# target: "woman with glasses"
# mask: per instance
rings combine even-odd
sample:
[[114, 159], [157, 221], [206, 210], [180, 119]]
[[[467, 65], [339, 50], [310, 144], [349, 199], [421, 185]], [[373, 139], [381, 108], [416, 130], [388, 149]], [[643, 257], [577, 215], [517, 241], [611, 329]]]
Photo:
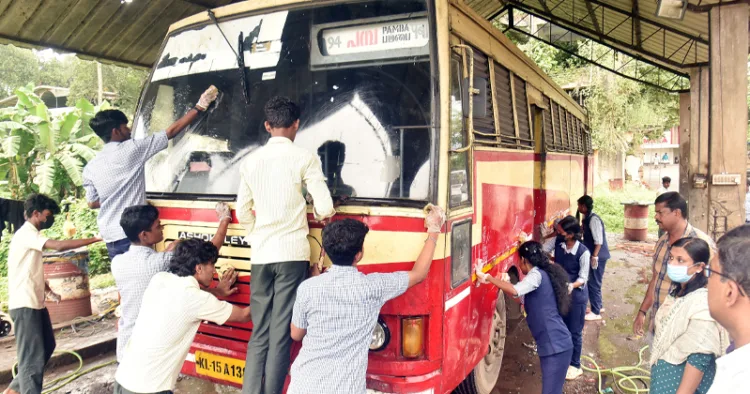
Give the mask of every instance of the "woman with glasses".
[[706, 266], [710, 256], [709, 244], [698, 238], [682, 238], [673, 244], [667, 274], [675, 285], [663, 304], [655, 315], [655, 334], [651, 351], [651, 379], [650, 394], [696, 393], [703, 394], [707, 393], [713, 381], [716, 370], [716, 358], [722, 356], [729, 343], [728, 333], [709, 315]]

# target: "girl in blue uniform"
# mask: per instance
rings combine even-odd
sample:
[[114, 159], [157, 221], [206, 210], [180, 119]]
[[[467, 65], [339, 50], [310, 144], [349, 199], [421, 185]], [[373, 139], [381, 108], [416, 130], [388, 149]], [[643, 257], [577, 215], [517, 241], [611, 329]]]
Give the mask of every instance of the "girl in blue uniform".
[[510, 296], [517, 297], [523, 296], [528, 326], [536, 342], [541, 365], [543, 385], [542, 394], [561, 394], [573, 350], [571, 336], [561, 316], [567, 314], [570, 303], [570, 296], [568, 292], [568, 277], [565, 271], [558, 265], [551, 264], [540, 242], [529, 241], [520, 246], [519, 253], [521, 258], [520, 269], [526, 275], [523, 280], [514, 285], [506, 281], [481, 272], [481, 267], [478, 266], [477, 275], [481, 283], [491, 283]]
[[573, 380], [582, 375], [580, 359], [582, 347], [582, 336], [585, 320], [586, 309], [589, 297], [586, 285], [588, 280], [590, 261], [590, 253], [582, 242], [582, 230], [575, 217], [569, 216], [560, 221], [561, 234], [564, 241], [557, 244], [555, 248], [555, 263], [563, 268], [568, 275], [568, 291], [571, 295], [571, 303], [569, 312], [564, 320], [571, 336], [574, 348], [566, 376], [566, 380]]

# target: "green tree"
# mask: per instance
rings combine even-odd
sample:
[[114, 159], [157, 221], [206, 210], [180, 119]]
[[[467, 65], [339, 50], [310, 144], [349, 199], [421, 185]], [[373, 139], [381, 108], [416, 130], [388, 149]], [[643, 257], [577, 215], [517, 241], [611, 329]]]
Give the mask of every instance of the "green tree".
[[39, 192], [62, 198], [69, 195], [77, 195], [82, 184], [82, 167], [94, 157], [102, 142], [89, 127], [88, 122], [97, 110], [109, 108], [109, 104], [105, 102], [100, 108], [96, 108], [89, 102], [83, 99], [78, 101], [73, 111], [53, 117], [41, 99], [32, 93], [32, 85], [15, 90], [19, 101], [15, 107], [0, 109], [0, 134], [2, 138], [0, 157], [0, 173], [7, 181], [8, 190], [12, 198], [20, 198], [33, 192]]
[[[144, 82], [147, 76], [147, 71], [110, 65], [102, 65], [102, 75], [104, 91], [117, 93], [118, 97], [111, 103], [132, 117]], [[97, 67], [95, 62], [76, 59], [73, 75], [70, 85], [71, 93], [68, 99], [68, 104], [72, 105], [82, 98], [95, 103], [98, 99], [98, 82]]]
[[0, 45], [0, 94], [3, 98], [11, 95], [16, 88], [23, 86], [29, 83], [36, 83], [39, 77], [40, 66], [38, 57], [30, 50], [10, 45]]

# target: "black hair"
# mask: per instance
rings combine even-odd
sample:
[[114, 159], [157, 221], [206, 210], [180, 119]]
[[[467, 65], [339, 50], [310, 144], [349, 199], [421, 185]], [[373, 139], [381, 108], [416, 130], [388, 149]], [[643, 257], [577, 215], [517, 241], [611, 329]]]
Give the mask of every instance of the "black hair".
[[683, 218], [687, 219], [688, 215], [688, 210], [687, 201], [677, 192], [667, 192], [658, 196], [655, 201], [655, 204], [665, 203], [668, 208], [673, 211], [679, 209]]
[[588, 195], [584, 195], [577, 200], [577, 203], [585, 206], [586, 207], [589, 214], [593, 211], [594, 202], [593, 198]]
[[298, 106], [287, 97], [277, 96], [272, 98], [265, 104], [264, 108], [265, 118], [272, 128], [287, 128], [292, 126], [300, 117], [300, 110]]
[[[710, 248], [707, 242], [699, 238], [681, 238], [672, 245], [672, 248], [676, 247], [683, 248], [695, 263], [703, 263], [708, 266], [710, 258]], [[695, 274], [691, 280], [686, 283], [684, 289], [680, 286], [675, 286], [670, 293], [674, 298], [683, 297], [698, 289], [703, 288], [707, 285], [708, 279], [704, 270]]]
[[106, 143], [111, 141], [113, 129], [118, 129], [121, 125], [129, 123], [127, 117], [122, 111], [116, 110], [104, 110], [99, 112], [89, 121], [89, 125], [100, 138]]
[[31, 194], [24, 202], [24, 212], [27, 219], [32, 217], [34, 211], [37, 211], [41, 213], [45, 210], [49, 210], [54, 216], [60, 213], [60, 208], [56, 201], [47, 196], [43, 194]]
[[362, 249], [365, 237], [370, 230], [367, 225], [359, 221], [351, 219], [342, 219], [344, 220], [335, 221], [324, 227], [322, 234], [322, 244], [326, 253], [329, 257], [334, 265], [345, 266], [352, 266], [355, 257]]
[[218, 249], [212, 243], [198, 239], [187, 239], [179, 242], [176, 247], [169, 264], [168, 271], [178, 276], [184, 277], [195, 275], [197, 266], [203, 264], [215, 264], [218, 258]]
[[583, 241], [582, 236], [582, 228], [574, 216], [568, 216], [562, 220], [559, 225], [565, 233], [572, 234], [577, 241], [581, 242]]
[[149, 231], [154, 222], [159, 218], [159, 213], [156, 207], [148, 204], [146, 205], [138, 205], [129, 207], [124, 210], [121, 216], [120, 225], [123, 229], [128, 239], [132, 242], [139, 242], [139, 234], [144, 231]]
[[664, 176], [662, 179], [662, 183], [671, 183], [671, 178], [668, 176]]
[[[750, 225], [746, 224], [741, 226], [734, 228], [719, 239], [717, 244], [718, 250], [718, 256], [721, 266], [722, 274], [736, 282], [739, 287], [744, 290], [744, 294], [750, 294], [750, 262], [747, 260], [750, 255]], [[722, 275], [721, 281], [727, 281]]]
[[556, 297], [558, 310], [561, 316], [565, 316], [568, 314], [571, 301], [571, 297], [568, 291], [568, 275], [564, 269], [559, 265], [550, 263], [549, 259], [543, 249], [543, 245], [535, 241], [527, 241], [520, 246], [519, 251], [520, 256], [528, 261], [533, 266], [545, 271], [549, 277]]

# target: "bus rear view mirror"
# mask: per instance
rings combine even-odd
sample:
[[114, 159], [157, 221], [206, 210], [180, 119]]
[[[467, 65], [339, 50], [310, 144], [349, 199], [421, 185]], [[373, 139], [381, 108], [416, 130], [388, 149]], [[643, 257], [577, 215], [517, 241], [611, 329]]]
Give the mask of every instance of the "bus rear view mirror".
[[[480, 118], [488, 116], [487, 113], [488, 82], [486, 78], [474, 76], [473, 87], [475, 89], [475, 93], [473, 96], [473, 117], [479, 117]], [[469, 93], [470, 85], [467, 77], [463, 82], [462, 93], [463, 113], [464, 117], [469, 117]]]

